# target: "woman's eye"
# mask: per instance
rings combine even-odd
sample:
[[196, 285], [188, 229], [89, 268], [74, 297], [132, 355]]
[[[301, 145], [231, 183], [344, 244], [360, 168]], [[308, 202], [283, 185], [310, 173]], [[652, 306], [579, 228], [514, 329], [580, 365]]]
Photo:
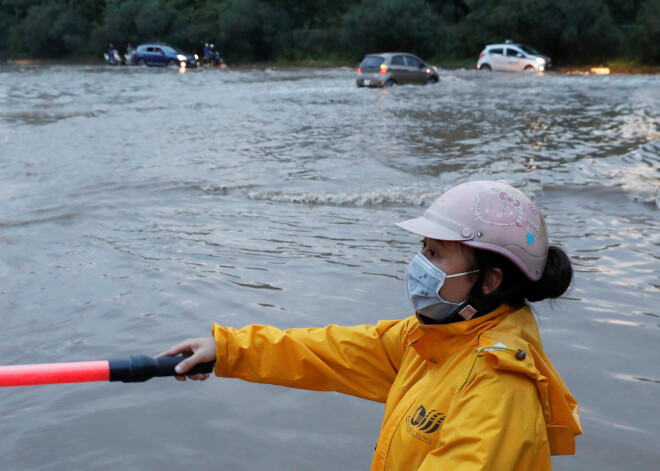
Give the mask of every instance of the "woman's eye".
[[[428, 255], [432, 257], [435, 257], [435, 254], [433, 250], [431, 249], [430, 248], [427, 252]], [[423, 249], [426, 249], [427, 247], [426, 241], [424, 240], [422, 240], [421, 243], [423, 247]]]

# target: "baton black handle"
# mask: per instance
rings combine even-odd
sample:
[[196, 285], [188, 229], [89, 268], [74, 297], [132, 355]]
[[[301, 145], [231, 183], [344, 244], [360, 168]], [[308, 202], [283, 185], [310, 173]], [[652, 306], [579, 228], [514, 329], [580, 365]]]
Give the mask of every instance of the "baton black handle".
[[[110, 369], [110, 381], [135, 382], [143, 382], [153, 377], [161, 377], [179, 375], [174, 371], [175, 366], [185, 359], [192, 355], [183, 355], [167, 357], [154, 358], [144, 355], [138, 355], [136, 356], [131, 356], [127, 359], [112, 360], [108, 360]], [[198, 363], [185, 374], [190, 375], [213, 372], [214, 362]]]

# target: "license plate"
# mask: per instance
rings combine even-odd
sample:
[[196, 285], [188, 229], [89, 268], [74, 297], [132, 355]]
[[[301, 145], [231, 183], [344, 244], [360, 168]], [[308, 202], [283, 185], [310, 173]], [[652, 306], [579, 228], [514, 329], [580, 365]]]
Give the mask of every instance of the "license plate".
[[366, 79], [363, 81], [363, 85], [368, 86], [372, 85], [371, 84], [371, 80], [370, 79]]

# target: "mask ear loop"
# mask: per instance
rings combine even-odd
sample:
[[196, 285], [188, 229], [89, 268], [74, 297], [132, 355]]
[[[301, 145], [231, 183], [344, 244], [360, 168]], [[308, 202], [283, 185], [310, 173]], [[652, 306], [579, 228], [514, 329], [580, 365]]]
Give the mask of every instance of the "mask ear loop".
[[[456, 314], [460, 316], [465, 320], [471, 320], [479, 311], [477, 304], [477, 308], [473, 307], [474, 302], [471, 302], [472, 294], [475, 288], [475, 286], [483, 284], [483, 274], [480, 274], [475, 282], [475, 283], [468, 294], [468, 298], [462, 303], [458, 307]], [[477, 268], [464, 273], [465, 274], [469, 274], [481, 272], [482, 270]]]
[[[465, 320], [470, 320], [478, 312], [469, 303], [469, 292], [468, 294], [468, 299], [458, 305], [454, 315], [459, 315]], [[467, 275], [480, 272], [480, 268], [452, 275], [448, 275], [444, 278], [450, 278]]]
[[473, 270], [472, 270], [460, 273], [449, 275], [445, 275], [445, 278], [451, 278], [466, 275], [482, 271], [479, 269], [475, 269]]

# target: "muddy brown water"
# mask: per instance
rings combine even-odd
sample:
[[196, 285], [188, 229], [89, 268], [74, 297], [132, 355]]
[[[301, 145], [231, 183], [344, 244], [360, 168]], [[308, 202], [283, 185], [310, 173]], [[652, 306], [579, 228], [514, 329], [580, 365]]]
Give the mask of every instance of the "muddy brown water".
[[[479, 73], [475, 71], [442, 71], [439, 85], [378, 90], [356, 89], [351, 69], [288, 68], [185, 71], [52, 64], [0, 66], [0, 239], [1, 365], [119, 358], [138, 353], [155, 354], [186, 337], [208, 335], [213, 321], [237, 327], [254, 322], [282, 327], [369, 323], [412, 314], [402, 279], [406, 265], [418, 249], [419, 241], [393, 224], [418, 213], [446, 188], [474, 178], [505, 179], [531, 195], [544, 210], [552, 241], [570, 252], [577, 272], [573, 289], [563, 301], [535, 306], [546, 350], [580, 404], [584, 435], [577, 439], [577, 456], [553, 458], [554, 470], [645, 470], [657, 468], [660, 406], [660, 212], [660, 83], [656, 76], [586, 76]], [[201, 384], [158, 378], [143, 384], [96, 383], [1, 389], [0, 398], [0, 468], [4, 471], [82, 469], [300, 469], [321, 470], [368, 469], [378, 435], [383, 405], [331, 393], [315, 393], [213, 378]]]

